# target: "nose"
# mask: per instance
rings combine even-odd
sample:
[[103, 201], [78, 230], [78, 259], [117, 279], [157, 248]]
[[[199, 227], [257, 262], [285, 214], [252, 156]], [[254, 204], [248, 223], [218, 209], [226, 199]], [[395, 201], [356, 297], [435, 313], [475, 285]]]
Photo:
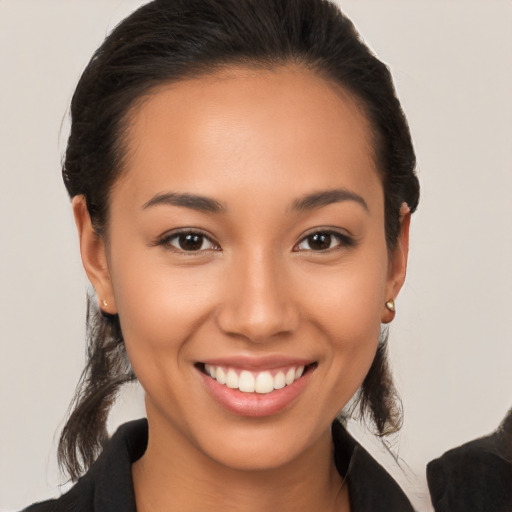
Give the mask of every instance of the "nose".
[[230, 267], [226, 288], [225, 299], [218, 311], [217, 320], [220, 329], [227, 334], [244, 338], [252, 342], [264, 342], [274, 340], [279, 336], [284, 336], [295, 331], [299, 323], [299, 310], [289, 274], [272, 255], [258, 254], [253, 254], [247, 258], [239, 254], [238, 262]]

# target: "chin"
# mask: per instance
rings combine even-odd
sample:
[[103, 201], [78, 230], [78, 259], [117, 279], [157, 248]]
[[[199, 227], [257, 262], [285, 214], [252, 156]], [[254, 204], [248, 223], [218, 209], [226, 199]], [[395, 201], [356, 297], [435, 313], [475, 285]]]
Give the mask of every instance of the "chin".
[[321, 433], [316, 433], [316, 428], [296, 428], [300, 425], [296, 419], [292, 424], [285, 422], [267, 422], [263, 424], [246, 426], [240, 425], [239, 428], [213, 427], [215, 433], [209, 432], [201, 449], [209, 458], [226, 467], [240, 471], [269, 471], [277, 469], [292, 463], [306, 456], [314, 446], [320, 443], [326, 443], [330, 447], [331, 440], [330, 423], [327, 429], [322, 429]]
[[259, 443], [257, 442], [250, 445], [234, 443], [229, 446], [210, 454], [211, 458], [221, 465], [236, 471], [253, 472], [259, 472], [276, 470], [291, 463], [298, 458], [301, 451], [297, 446], [283, 446], [282, 443]]

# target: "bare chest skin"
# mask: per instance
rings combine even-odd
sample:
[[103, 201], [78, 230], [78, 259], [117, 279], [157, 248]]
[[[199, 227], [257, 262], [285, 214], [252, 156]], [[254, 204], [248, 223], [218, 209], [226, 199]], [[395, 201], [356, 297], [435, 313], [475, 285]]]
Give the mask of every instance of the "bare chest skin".
[[[331, 487], [324, 492], [320, 489], [310, 489], [307, 481], [299, 482], [297, 486], [288, 489], [259, 481], [259, 485], [240, 487], [225, 482], [215, 490], [206, 488], [197, 483], [194, 487], [187, 485], [169, 485], [152, 478], [140, 464], [134, 463], [132, 472], [135, 491], [137, 512], [158, 512], [162, 510], [171, 510], [175, 512], [191, 512], [199, 510], [208, 510], [214, 512], [267, 512], [271, 510], [278, 510], [284, 512], [309, 512], [314, 509], [323, 512], [350, 512], [350, 506], [348, 485], [344, 484], [337, 473], [332, 475]], [[276, 477], [271, 477], [274, 483]]]

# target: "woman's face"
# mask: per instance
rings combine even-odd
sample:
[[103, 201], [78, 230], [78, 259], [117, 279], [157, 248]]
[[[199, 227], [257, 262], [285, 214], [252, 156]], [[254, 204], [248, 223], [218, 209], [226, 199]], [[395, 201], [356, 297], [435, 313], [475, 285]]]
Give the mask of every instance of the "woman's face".
[[[145, 390], [150, 431], [164, 442], [180, 443], [188, 452], [234, 468], [271, 468], [289, 462], [330, 437], [330, 423], [360, 386], [371, 365], [378, 343], [381, 322], [392, 320], [384, 302], [398, 293], [405, 273], [407, 228], [402, 229], [401, 242], [390, 256], [385, 243], [383, 189], [374, 163], [369, 126], [353, 99], [337, 86], [299, 68], [283, 67], [270, 72], [230, 68], [210, 76], [180, 82], [158, 89], [134, 110], [128, 130], [126, 167], [112, 191], [107, 243], [102, 243], [82, 229], [82, 251], [85, 265], [100, 300], [107, 299], [107, 312], [119, 314], [127, 350], [136, 375]], [[74, 201], [78, 223], [86, 224], [80, 200]]]

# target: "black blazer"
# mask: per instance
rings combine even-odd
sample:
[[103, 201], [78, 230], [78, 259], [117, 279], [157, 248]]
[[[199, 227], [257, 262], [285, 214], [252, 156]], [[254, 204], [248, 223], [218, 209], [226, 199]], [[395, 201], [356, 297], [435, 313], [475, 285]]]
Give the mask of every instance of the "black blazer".
[[493, 434], [467, 443], [457, 448], [450, 450], [439, 458], [429, 463], [427, 467], [427, 479], [433, 504], [436, 512], [512, 512], [512, 409], [499, 429]]
[[[35, 504], [25, 509], [26, 512], [136, 512], [135, 502], [131, 471], [131, 464], [142, 456], [147, 446], [148, 432], [147, 419], [142, 419], [123, 424], [106, 444], [102, 453], [84, 476], [80, 478], [74, 487], [60, 498]], [[379, 464], [353, 439], [339, 422], [334, 421], [332, 428], [335, 451], [334, 456], [336, 466], [341, 475], [346, 477], [349, 487], [352, 512], [413, 512], [412, 506], [399, 486]]]

